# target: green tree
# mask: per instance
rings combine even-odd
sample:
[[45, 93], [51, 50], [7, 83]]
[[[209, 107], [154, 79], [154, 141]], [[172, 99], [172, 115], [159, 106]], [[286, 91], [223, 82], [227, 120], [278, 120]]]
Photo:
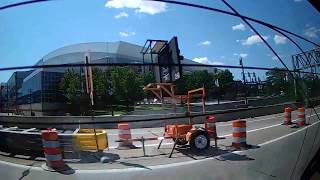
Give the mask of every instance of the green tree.
[[113, 93], [116, 100], [124, 102], [127, 106], [128, 107], [133, 104], [137, 101], [142, 99], [143, 97], [143, 87], [142, 78], [140, 77], [128, 67], [115, 67], [110, 70], [111, 74], [112, 80]]
[[183, 74], [183, 76], [175, 82], [175, 94], [177, 94], [182, 95], [187, 94], [188, 89], [187, 84], [188, 81], [190, 81], [190, 74]]
[[144, 73], [143, 73], [140, 75], [142, 80], [143, 85], [146, 85], [150, 83], [154, 83], [156, 80], [155, 81], [155, 77], [153, 73], [154, 72], [149, 71]]
[[233, 90], [233, 82], [234, 82], [233, 78], [234, 78], [232, 73], [228, 70], [227, 69], [225, 70], [219, 70], [214, 76], [214, 80], [219, 82], [219, 86], [214, 88], [214, 89], [213, 93], [219, 96], [224, 95], [226, 95], [230, 97], [233, 96], [231, 97], [235, 96], [236, 92], [234, 88]]
[[76, 100], [79, 95], [80, 79], [78, 74], [73, 71], [75, 70], [71, 69], [68, 69], [64, 74], [64, 76], [61, 82], [60, 81], [60, 86], [62, 90], [64, 95], [67, 99], [68, 102], [70, 103]]
[[[227, 90], [229, 93], [233, 92], [232, 86], [233, 84], [233, 77], [232, 73], [228, 70], [220, 70], [216, 73], [210, 73], [206, 70], [198, 70], [188, 74], [185, 73], [176, 83], [176, 90], [177, 94], [187, 94], [188, 90], [204, 87], [207, 91], [207, 95], [210, 97], [216, 96], [220, 96], [222, 92], [222, 94], [226, 94]], [[214, 83], [218, 78], [219, 83], [219, 87], [215, 87]]]
[[96, 108], [100, 108], [104, 109], [113, 104], [114, 102], [114, 100], [112, 94], [110, 94], [109, 88], [113, 89], [111, 88], [113, 87], [109, 87], [111, 82], [108, 81], [111, 80], [111, 71], [109, 70], [103, 71], [102, 69], [96, 68], [94, 69], [93, 70], [93, 78], [94, 92], [94, 96], [95, 104]]
[[[140, 75], [141, 81], [143, 86], [145, 86], [150, 83], [155, 83], [156, 81], [155, 77], [153, 73], [154, 72], [149, 71], [141, 74]], [[143, 96], [147, 98], [152, 98], [154, 96], [151, 92], [147, 91], [148, 92], [144, 91], [143, 92]]]
[[68, 69], [64, 74], [64, 76], [61, 81], [60, 83], [60, 87], [63, 93], [67, 100], [67, 103], [68, 111], [75, 115], [81, 114], [81, 112], [86, 112], [89, 108], [89, 97], [85, 94], [81, 94], [80, 91], [80, 79], [79, 74], [78, 74], [72, 69]]
[[228, 87], [229, 87], [232, 82], [234, 81], [233, 78], [234, 78], [232, 73], [229, 70], [225, 69], [227, 70], [222, 70], [217, 72], [215, 75], [215, 79], [218, 79], [219, 83], [219, 87], [223, 90]]
[[97, 68], [94, 68], [92, 72], [93, 76], [93, 81], [94, 91], [95, 95], [101, 97], [105, 95], [106, 94], [107, 84], [107, 73], [101, 69]]
[[273, 94], [279, 94], [282, 92], [286, 92], [289, 84], [288, 83], [288, 79], [287, 72], [282, 70], [283, 69], [276, 68], [275, 69], [267, 71], [266, 74], [267, 78], [266, 79], [266, 93], [270, 95]]
[[213, 74], [208, 72], [207, 70], [200, 70], [198, 71], [194, 71], [188, 79], [190, 80], [188, 81], [187, 82], [187, 87], [190, 91], [190, 89], [194, 89], [202, 87], [205, 87], [208, 91], [208, 89], [212, 89], [213, 85]]
[[206, 90], [209, 90], [213, 88], [213, 73], [210, 73], [206, 70], [200, 70], [196, 71], [192, 71], [194, 72], [188, 74], [186, 73], [177, 81], [176, 82], [176, 93], [179, 94], [187, 94], [188, 91], [194, 89], [198, 88], [205, 87]]

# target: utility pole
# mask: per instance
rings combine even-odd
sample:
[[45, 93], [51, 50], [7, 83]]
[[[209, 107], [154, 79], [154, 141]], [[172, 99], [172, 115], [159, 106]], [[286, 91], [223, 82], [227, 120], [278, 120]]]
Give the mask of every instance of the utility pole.
[[7, 89], [6, 87], [7, 95], [7, 112], [9, 116], [9, 87], [7, 82]]
[[33, 113], [32, 110], [32, 89], [29, 89], [29, 101], [30, 111], [30, 115], [31, 117]]
[[293, 78], [294, 84], [294, 90], [295, 98], [297, 101], [298, 96], [297, 93], [297, 89], [296, 82], [297, 84], [296, 79], [299, 78], [300, 78], [298, 73], [296, 73], [296, 69], [297, 71], [296, 67], [295, 60], [293, 56], [292, 57], [292, 62], [293, 68], [295, 72], [293, 75], [295, 77]]
[[4, 86], [2, 84], [0, 87], [0, 112], [3, 112], [3, 96], [2, 91]]
[[245, 104], [249, 104], [247, 102], [247, 95], [246, 86], [246, 82], [244, 68], [243, 64], [242, 57], [240, 57], [240, 64], [242, 71], [242, 76], [244, 85], [245, 97]]

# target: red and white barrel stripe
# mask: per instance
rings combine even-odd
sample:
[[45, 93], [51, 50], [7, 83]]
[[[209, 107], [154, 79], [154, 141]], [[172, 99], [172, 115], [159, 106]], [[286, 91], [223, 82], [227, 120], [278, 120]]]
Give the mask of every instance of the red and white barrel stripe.
[[242, 147], [246, 147], [247, 146], [246, 139], [246, 121], [242, 120], [236, 120], [232, 122], [233, 132], [233, 139], [232, 146], [238, 148]]
[[118, 147], [118, 149], [126, 149], [135, 148], [135, 147], [132, 143], [131, 129], [130, 128], [129, 124], [125, 123], [119, 123], [118, 126], [118, 136], [120, 141]]
[[304, 126], [305, 124], [306, 119], [305, 116], [305, 110], [302, 106], [302, 108], [298, 108], [297, 121], [297, 126]]
[[58, 140], [58, 133], [54, 130], [48, 129], [50, 130], [46, 130], [42, 131], [42, 138], [43, 150], [45, 155], [46, 161], [47, 166], [54, 169], [58, 170], [62, 170], [65, 166], [65, 164], [61, 154], [60, 144]]
[[210, 136], [210, 137], [215, 138], [217, 137], [216, 126], [216, 120], [214, 116], [207, 116], [206, 120], [204, 124], [205, 125], [205, 129], [206, 129]]
[[292, 108], [288, 107], [286, 109], [285, 107], [284, 121], [283, 125], [284, 123], [284, 125], [288, 125], [292, 124], [291, 118]]

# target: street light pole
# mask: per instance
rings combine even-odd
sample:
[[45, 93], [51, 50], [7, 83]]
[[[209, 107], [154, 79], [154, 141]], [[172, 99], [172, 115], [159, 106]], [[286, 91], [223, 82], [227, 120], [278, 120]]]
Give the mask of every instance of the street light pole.
[[245, 104], [248, 104], [247, 99], [246, 83], [244, 68], [242, 58], [240, 55], [240, 64], [242, 71], [242, 76], [244, 85], [245, 97]]
[[2, 92], [3, 88], [3, 85], [1, 85], [0, 88], [0, 112], [3, 112], [3, 97], [1, 96], [3, 96]]
[[30, 116], [32, 116], [32, 89], [29, 89], [29, 98], [30, 112]]
[[7, 95], [7, 112], [9, 116], [9, 87], [7, 83], [7, 89], [6, 87]]

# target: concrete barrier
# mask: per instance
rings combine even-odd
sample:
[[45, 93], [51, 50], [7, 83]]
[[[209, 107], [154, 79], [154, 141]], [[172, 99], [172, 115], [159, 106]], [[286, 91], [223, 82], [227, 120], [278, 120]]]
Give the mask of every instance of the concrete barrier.
[[[117, 124], [123, 121], [127, 121], [127, 122], [144, 119], [148, 119], [148, 121], [130, 123], [132, 128], [142, 128], [159, 127], [169, 123], [188, 123], [188, 118], [184, 117], [184, 113], [177, 113], [176, 115], [168, 113], [166, 114], [133, 115], [111, 116], [106, 117], [96, 116], [97, 117], [84, 116], [80, 117], [76, 116], [42, 116], [38, 117], [22, 116], [0, 116], [0, 124], [6, 126], [17, 126], [21, 128], [49, 128], [65, 129], [88, 128], [100, 128], [115, 129], [117, 128]], [[287, 103], [267, 106], [253, 107], [244, 108], [213, 111], [209, 111], [205, 114], [211, 114], [216, 116], [218, 122], [221, 121], [228, 121], [240, 118], [240, 119], [244, 118], [261, 116], [266, 115], [278, 113], [282, 113], [285, 107], [290, 107], [293, 109], [297, 109], [298, 104], [293, 102], [291, 103]], [[197, 123], [203, 123], [205, 119], [205, 115], [201, 116], [201, 114], [194, 113], [191, 115], [199, 115], [199, 117], [192, 118], [192, 122]], [[177, 117], [176, 119], [160, 120], [155, 120], [161, 118], [172, 118]], [[62, 124], [67, 123], [69, 124]]]
[[[2, 129], [0, 132], [0, 138], [1, 142], [0, 151], [15, 154], [22, 155], [26, 155], [36, 157], [44, 157], [42, 144], [42, 140], [40, 131], [34, 132], [23, 132], [22, 129], [8, 130]], [[70, 159], [79, 158], [79, 151], [73, 142], [73, 134], [67, 134], [69, 133], [63, 134], [59, 133], [59, 139], [62, 151], [63, 158]]]

